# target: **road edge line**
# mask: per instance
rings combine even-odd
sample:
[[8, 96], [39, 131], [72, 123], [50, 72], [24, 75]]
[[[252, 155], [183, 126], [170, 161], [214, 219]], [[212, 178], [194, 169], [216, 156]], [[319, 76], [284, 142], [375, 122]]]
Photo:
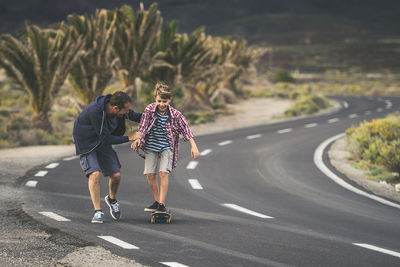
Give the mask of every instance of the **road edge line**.
[[400, 209], [400, 205], [397, 204], [382, 198], [375, 195], [370, 194], [355, 187], [346, 182], [335, 174], [324, 164], [323, 159], [323, 154], [326, 148], [332, 143], [338, 139], [344, 137], [346, 133], [342, 133], [327, 139], [320, 144], [314, 152], [314, 162], [317, 167], [328, 177], [335, 182], [346, 189], [351, 191], [355, 193], [369, 198], [379, 202], [386, 205]]

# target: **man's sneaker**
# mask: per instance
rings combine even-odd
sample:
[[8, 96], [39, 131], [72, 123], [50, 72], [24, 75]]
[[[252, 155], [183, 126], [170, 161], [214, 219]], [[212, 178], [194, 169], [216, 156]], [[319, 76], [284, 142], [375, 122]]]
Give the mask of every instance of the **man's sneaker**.
[[101, 211], [96, 211], [94, 214], [94, 215], [91, 222], [94, 223], [103, 223], [103, 219], [104, 213]]
[[153, 212], [156, 213], [163, 213], [167, 212], [167, 210], [164, 204], [160, 203], [159, 202], [158, 208]]
[[157, 207], [158, 209], [159, 203], [160, 202], [155, 201], [152, 205], [144, 209], [144, 211], [148, 212], [152, 212], [156, 211]]
[[114, 220], [119, 220], [121, 216], [120, 206], [119, 205], [118, 201], [114, 200], [116, 201], [113, 203], [111, 201], [109, 197], [109, 195], [108, 195], [106, 196], [105, 197], [105, 201], [108, 206], [109, 206], [110, 210], [110, 214]]

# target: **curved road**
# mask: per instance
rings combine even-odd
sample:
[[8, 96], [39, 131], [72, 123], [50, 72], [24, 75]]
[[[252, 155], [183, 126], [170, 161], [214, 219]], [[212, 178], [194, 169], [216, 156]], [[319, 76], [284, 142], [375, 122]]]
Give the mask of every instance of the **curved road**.
[[[77, 158], [67, 158], [49, 166], [43, 166], [27, 175], [25, 210], [33, 217], [51, 226], [84, 238], [89, 241], [102, 246], [116, 254], [152, 266], [390, 266], [400, 266], [400, 209], [383, 204], [345, 189], [327, 177], [313, 162], [315, 150], [324, 140], [341, 133], [347, 128], [362, 121], [384, 116], [398, 109], [400, 98], [392, 97], [334, 97], [343, 107], [335, 113], [199, 137], [195, 138], [201, 153], [199, 161], [191, 161], [189, 154], [189, 144], [182, 143], [178, 167], [171, 176], [167, 207], [173, 211], [173, 223], [169, 225], [153, 225], [149, 223], [149, 215], [143, 211], [153, 200], [145, 178], [142, 174], [143, 161], [125, 145], [116, 147], [122, 164], [122, 180], [118, 195], [122, 210], [122, 219], [115, 223], [109, 215], [107, 206], [102, 202], [106, 222], [101, 225], [91, 225], [92, 207], [87, 186], [87, 179], [83, 176]], [[102, 182], [102, 197], [108, 192], [105, 178]], [[326, 166], [335, 172], [326, 160], [326, 152], [323, 156]]]

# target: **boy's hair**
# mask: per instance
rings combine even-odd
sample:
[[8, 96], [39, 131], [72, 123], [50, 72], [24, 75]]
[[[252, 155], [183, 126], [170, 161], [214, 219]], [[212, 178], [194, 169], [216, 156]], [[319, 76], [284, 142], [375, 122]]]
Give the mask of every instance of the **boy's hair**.
[[155, 99], [157, 96], [157, 95], [161, 97], [163, 99], [171, 99], [172, 97], [172, 93], [170, 88], [166, 85], [161, 83], [157, 83], [155, 87], [154, 94]]
[[124, 92], [120, 91], [118, 91], [113, 94], [110, 99], [110, 105], [112, 106], [116, 106], [120, 109], [121, 109], [125, 108], [125, 104], [128, 103], [132, 103], [132, 101], [128, 94]]

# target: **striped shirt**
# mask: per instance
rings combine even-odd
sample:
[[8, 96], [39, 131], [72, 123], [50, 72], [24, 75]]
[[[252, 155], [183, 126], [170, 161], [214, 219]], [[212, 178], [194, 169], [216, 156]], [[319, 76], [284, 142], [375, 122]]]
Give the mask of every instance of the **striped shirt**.
[[[194, 135], [189, 126], [185, 118], [180, 111], [174, 108], [169, 105], [166, 115], [168, 115], [168, 119], [165, 123], [170, 148], [173, 154], [173, 159], [172, 168], [176, 168], [177, 164], [179, 147], [179, 136], [182, 135], [184, 141], [188, 141], [194, 137]], [[140, 145], [143, 150], [146, 146], [146, 140], [147, 136], [152, 128], [157, 116], [156, 113], [157, 103], [152, 103], [146, 107], [142, 115], [140, 123], [138, 128], [138, 132], [142, 133], [141, 145]]]
[[146, 144], [145, 148], [149, 150], [151, 150], [155, 152], [160, 152], [165, 150], [170, 149], [166, 128], [165, 124], [169, 116], [166, 114], [161, 114], [157, 112], [156, 113], [156, 119], [148, 135], [146, 140]]

